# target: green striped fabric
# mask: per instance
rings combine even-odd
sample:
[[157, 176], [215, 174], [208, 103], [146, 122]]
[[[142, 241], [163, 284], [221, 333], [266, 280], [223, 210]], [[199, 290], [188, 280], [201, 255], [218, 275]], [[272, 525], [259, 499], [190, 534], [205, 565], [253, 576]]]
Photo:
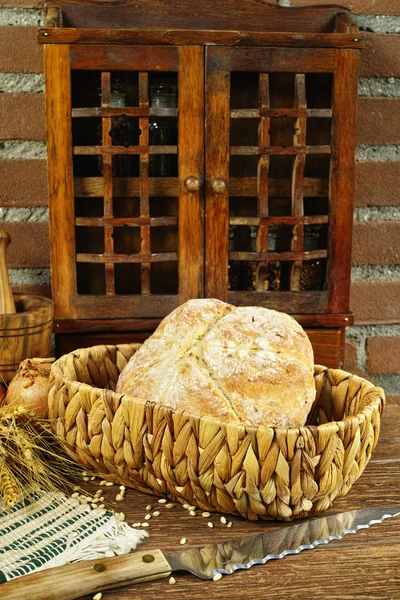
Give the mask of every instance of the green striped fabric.
[[98, 508], [94, 509], [87, 504], [81, 504], [78, 500], [67, 497], [61, 494], [42, 494], [33, 492], [11, 509], [6, 509], [0, 502], [0, 583], [40, 570], [82, 560], [96, 559], [126, 553], [133, 549], [142, 538], [148, 536], [147, 532], [133, 529], [123, 522], [118, 520], [110, 511]]

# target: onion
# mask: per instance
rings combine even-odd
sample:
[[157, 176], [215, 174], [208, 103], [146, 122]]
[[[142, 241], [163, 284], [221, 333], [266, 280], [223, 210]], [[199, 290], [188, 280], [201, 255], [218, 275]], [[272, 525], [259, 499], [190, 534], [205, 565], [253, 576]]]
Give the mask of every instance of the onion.
[[54, 358], [34, 358], [32, 359], [26, 359], [20, 363], [17, 373], [11, 381], [9, 385], [6, 397], [6, 404], [12, 404], [23, 405], [34, 411], [39, 418], [47, 418], [48, 404], [48, 395], [51, 385], [49, 382], [50, 369]]

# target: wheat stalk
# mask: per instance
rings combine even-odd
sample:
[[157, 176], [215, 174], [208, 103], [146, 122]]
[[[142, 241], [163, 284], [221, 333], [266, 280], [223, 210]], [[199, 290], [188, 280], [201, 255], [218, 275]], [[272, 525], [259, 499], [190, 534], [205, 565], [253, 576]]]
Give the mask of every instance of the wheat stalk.
[[60, 441], [51, 431], [46, 421], [38, 418], [34, 412], [22, 405], [0, 406], [0, 496], [6, 507], [11, 508], [31, 490], [58, 491], [67, 488], [69, 478], [78, 476], [79, 468], [66, 455]]

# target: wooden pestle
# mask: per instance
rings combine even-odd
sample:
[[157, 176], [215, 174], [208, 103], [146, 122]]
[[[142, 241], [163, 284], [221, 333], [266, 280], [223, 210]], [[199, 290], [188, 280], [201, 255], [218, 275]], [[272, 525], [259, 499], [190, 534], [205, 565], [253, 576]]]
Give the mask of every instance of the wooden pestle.
[[10, 241], [10, 238], [7, 232], [0, 230], [0, 314], [9, 314], [16, 313], [16, 309], [13, 295], [9, 279], [6, 260], [6, 255], [7, 247]]

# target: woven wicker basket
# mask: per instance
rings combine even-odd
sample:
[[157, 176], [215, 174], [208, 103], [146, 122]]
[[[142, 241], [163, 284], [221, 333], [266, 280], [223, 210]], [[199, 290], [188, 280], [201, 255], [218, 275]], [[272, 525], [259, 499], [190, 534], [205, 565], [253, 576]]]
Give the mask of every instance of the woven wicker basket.
[[214, 418], [197, 416], [113, 392], [119, 374], [140, 344], [113, 346], [98, 346], [73, 352], [62, 357], [53, 365], [51, 374], [52, 386], [49, 397], [49, 415], [54, 430], [72, 449], [78, 460], [85, 468], [101, 474], [107, 479], [149, 493], [196, 505], [201, 509], [241, 515], [250, 519], [271, 519], [290, 520], [322, 512], [328, 508], [337, 497], [345, 495], [363, 471], [378, 440], [381, 414], [385, 402], [384, 391], [356, 375], [319, 366], [315, 366], [316, 401], [310, 414], [309, 425], [299, 428], [248, 427], [234, 424], [225, 424]]

